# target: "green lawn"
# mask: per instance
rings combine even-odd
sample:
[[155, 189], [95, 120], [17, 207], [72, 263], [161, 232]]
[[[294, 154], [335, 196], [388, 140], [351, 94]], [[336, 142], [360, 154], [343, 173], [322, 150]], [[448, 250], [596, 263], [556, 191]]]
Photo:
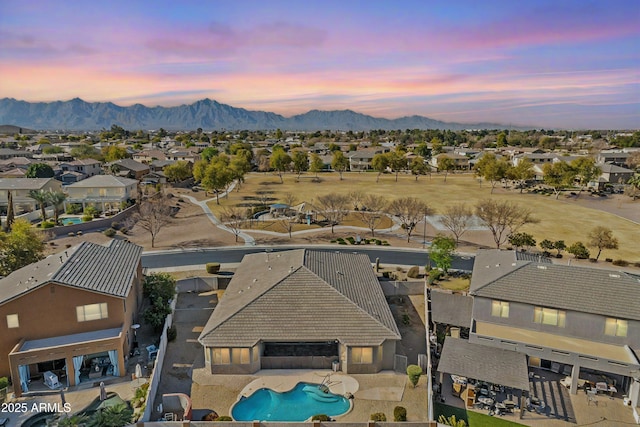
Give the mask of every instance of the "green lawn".
[[499, 417], [486, 415], [484, 414], [472, 411], [467, 411], [463, 409], [439, 403], [436, 403], [434, 409], [434, 413], [436, 420], [437, 420], [441, 414], [448, 418], [452, 415], [456, 415], [456, 419], [466, 420], [468, 427], [507, 427], [514, 426], [512, 427], [523, 426], [521, 424], [506, 420]]

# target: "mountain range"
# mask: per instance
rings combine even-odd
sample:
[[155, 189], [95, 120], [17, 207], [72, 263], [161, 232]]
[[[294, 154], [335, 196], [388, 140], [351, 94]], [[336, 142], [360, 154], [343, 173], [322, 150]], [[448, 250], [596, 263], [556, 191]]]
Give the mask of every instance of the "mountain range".
[[108, 129], [114, 124], [129, 130], [142, 129], [146, 130], [163, 128], [167, 130], [194, 130], [198, 128], [205, 130], [273, 130], [278, 129], [294, 131], [338, 130], [365, 131], [375, 129], [393, 130], [398, 129], [433, 129], [452, 130], [475, 129], [498, 129], [506, 126], [493, 123], [457, 123], [440, 121], [417, 115], [391, 119], [379, 118], [347, 110], [322, 111], [312, 110], [306, 113], [289, 117], [266, 111], [252, 111], [219, 103], [215, 100], [205, 99], [190, 104], [171, 107], [149, 107], [139, 104], [124, 107], [108, 102], [87, 102], [77, 98], [68, 101], [38, 102], [33, 103], [4, 97], [0, 102], [0, 124], [10, 124], [22, 127], [43, 130], [86, 131]]

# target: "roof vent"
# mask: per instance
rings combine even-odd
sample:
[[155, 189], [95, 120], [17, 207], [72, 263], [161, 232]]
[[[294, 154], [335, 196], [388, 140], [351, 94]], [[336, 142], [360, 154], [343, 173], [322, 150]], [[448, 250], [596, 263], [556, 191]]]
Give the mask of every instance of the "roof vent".
[[614, 278], [619, 278], [621, 277], [620, 274], [617, 274], [611, 273], [610, 272], [609, 277]]
[[542, 265], [538, 265], [537, 268], [543, 270], [547, 270], [547, 266]]
[[517, 265], [517, 264], [515, 262], [510, 265], [515, 266]]
[[496, 267], [500, 267], [500, 264], [499, 263], [494, 266]]
[[271, 266], [268, 266], [268, 270], [271, 271], [272, 270]]
[[255, 278], [253, 279], [253, 283], [257, 282], [257, 280], [259, 279]]

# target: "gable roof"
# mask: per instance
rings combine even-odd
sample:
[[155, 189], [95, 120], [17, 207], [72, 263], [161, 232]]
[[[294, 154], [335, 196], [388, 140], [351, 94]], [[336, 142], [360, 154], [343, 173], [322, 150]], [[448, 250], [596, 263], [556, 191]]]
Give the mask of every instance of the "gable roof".
[[122, 240], [113, 240], [106, 246], [85, 242], [20, 269], [0, 280], [0, 304], [16, 298], [36, 288], [51, 282], [123, 298], [128, 295], [139, 264], [142, 247]]
[[108, 163], [107, 166], [116, 165], [123, 168], [134, 171], [144, 171], [149, 169], [148, 165], [144, 164], [128, 158], [124, 158]]
[[466, 295], [454, 294], [435, 290], [431, 290], [431, 302], [432, 320], [437, 323], [461, 327], [470, 328], [471, 326], [473, 298]]
[[251, 346], [261, 340], [312, 341], [338, 340], [351, 345], [378, 345], [387, 339], [400, 340], [400, 335], [383, 293], [366, 255], [325, 252], [303, 249], [274, 253], [258, 253], [245, 256], [223, 297], [211, 316], [199, 338], [202, 344], [208, 346]]
[[51, 181], [55, 181], [54, 178], [7, 178], [5, 179], [0, 179], [0, 189], [5, 190], [40, 190], [47, 184]]
[[476, 296], [573, 311], [589, 313], [626, 319], [640, 320], [640, 278], [634, 275], [619, 271], [524, 261], [517, 261], [502, 268], [497, 267], [485, 269], [482, 264], [478, 266], [478, 271], [484, 272], [478, 281], [475, 277], [478, 258], [476, 258], [472, 278], [471, 294]]
[[131, 185], [135, 185], [138, 181], [137, 180], [121, 177], [110, 175], [95, 175], [81, 181], [68, 185], [67, 188], [106, 188], [115, 187], [113, 188], [126, 187]]

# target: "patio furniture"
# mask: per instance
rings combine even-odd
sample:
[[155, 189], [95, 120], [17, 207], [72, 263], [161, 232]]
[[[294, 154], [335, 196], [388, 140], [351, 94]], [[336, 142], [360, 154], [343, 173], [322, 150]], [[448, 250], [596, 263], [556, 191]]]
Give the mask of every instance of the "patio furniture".
[[487, 409], [492, 407], [494, 403], [494, 400], [490, 398], [486, 397], [479, 397], [477, 400], [482, 406], [483, 409]]
[[57, 375], [50, 371], [46, 371], [43, 376], [44, 378], [44, 384], [51, 389], [55, 389], [60, 387], [60, 385], [59, 380]]

